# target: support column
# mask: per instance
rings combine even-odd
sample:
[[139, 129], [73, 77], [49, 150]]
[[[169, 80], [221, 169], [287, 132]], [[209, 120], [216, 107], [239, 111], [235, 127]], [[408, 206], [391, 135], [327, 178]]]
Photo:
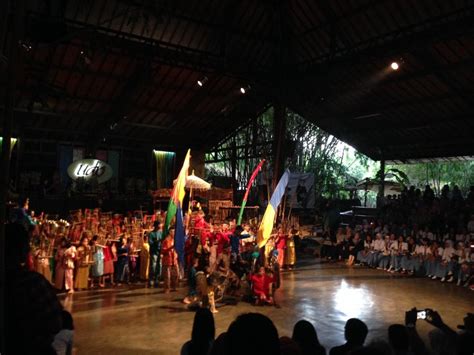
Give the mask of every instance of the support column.
[[[2, 41], [0, 45], [5, 51], [7, 58], [7, 70], [6, 87], [4, 99], [3, 122], [3, 137], [1, 158], [0, 175], [0, 272], [3, 281], [5, 274], [5, 222], [7, 218], [6, 213], [6, 206], [10, 173], [11, 144], [13, 120], [15, 102], [16, 82], [16, 74], [19, 70], [20, 63], [18, 42], [22, 37], [24, 22], [24, 1], [20, 0], [5, 1], [0, 7], [5, 15], [6, 21], [2, 29], [1, 37]], [[5, 325], [4, 314], [5, 288], [2, 287], [0, 293], [0, 321], [0, 352], [5, 354]]]
[[237, 152], [235, 138], [232, 142], [231, 161], [231, 173], [232, 181], [233, 199], [233, 203], [235, 203], [235, 197], [237, 190]]
[[379, 179], [379, 190], [377, 198], [377, 207], [383, 207], [384, 198], [385, 180], [385, 161], [383, 158], [380, 162]]
[[273, 146], [272, 150], [273, 156], [273, 165], [272, 188], [274, 189], [276, 185], [284, 171], [285, 167], [285, 149], [284, 145], [286, 136], [286, 107], [279, 103], [274, 104], [273, 129]]

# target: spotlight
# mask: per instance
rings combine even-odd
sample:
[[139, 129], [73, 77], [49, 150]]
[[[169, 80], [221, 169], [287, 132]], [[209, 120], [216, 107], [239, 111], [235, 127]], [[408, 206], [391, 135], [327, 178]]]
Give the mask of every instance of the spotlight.
[[86, 65], [90, 65], [91, 63], [91, 58], [85, 50], [81, 50], [80, 53], [80, 57], [81, 55], [84, 64]]
[[27, 52], [31, 51], [32, 50], [32, 46], [29, 42], [23, 41], [19, 41], [20, 46]]
[[203, 79], [197, 80], [197, 85], [201, 87], [205, 86], [204, 85], [208, 80], [208, 78], [206, 77], [201, 78]]
[[246, 93], [246, 89], [243, 87], [241, 87], [240, 90], [241, 93], [244, 94]]
[[399, 66], [400, 65], [396, 62], [392, 62], [391, 64], [391, 68], [394, 70], [398, 70]]

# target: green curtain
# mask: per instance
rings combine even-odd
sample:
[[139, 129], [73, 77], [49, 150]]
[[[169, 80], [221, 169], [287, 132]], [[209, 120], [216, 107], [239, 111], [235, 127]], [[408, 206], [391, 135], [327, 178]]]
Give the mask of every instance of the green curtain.
[[[17, 138], [11, 138], [11, 142], [10, 153], [11, 155], [11, 151], [12, 152], [15, 145], [17, 141]], [[0, 137], [0, 153], [1, 155], [3, 144], [3, 137]]]
[[153, 152], [155, 157], [156, 165], [156, 186], [159, 190], [159, 188], [167, 188], [172, 186], [173, 182], [173, 170], [175, 159], [176, 154], [174, 152], [160, 151], [154, 150]]

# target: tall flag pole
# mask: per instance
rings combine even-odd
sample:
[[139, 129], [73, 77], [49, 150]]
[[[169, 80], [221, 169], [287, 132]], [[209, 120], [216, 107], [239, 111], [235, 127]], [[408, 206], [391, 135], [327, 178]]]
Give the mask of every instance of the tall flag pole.
[[267, 242], [271, 234], [273, 227], [276, 212], [283, 196], [285, 193], [289, 178], [290, 173], [287, 169], [280, 179], [276, 187], [268, 204], [261, 223], [257, 235], [257, 243], [259, 248], [262, 248]]
[[182, 209], [182, 205], [185, 194], [186, 179], [187, 179], [190, 162], [190, 149], [188, 149], [183, 165], [177, 178], [176, 183], [173, 189], [171, 197], [169, 202], [165, 221], [164, 230], [163, 232], [165, 237], [167, 235], [172, 220], [176, 215], [178, 207]]
[[243, 198], [242, 204], [241, 207], [237, 221], [237, 225], [240, 225], [242, 221], [243, 214], [247, 201], [250, 190], [253, 182], [256, 178], [263, 165], [266, 159], [262, 159], [255, 169], [252, 174], [248, 182], [245, 194]]

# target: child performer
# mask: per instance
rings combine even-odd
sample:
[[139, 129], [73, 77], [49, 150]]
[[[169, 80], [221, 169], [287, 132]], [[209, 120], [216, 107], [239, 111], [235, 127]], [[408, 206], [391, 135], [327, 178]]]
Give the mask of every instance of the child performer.
[[148, 235], [145, 234], [143, 237], [143, 242], [142, 247], [140, 253], [140, 280], [144, 281], [148, 281], [149, 271], [150, 250], [150, 246], [148, 242]]
[[273, 277], [269, 276], [265, 271], [265, 267], [261, 266], [257, 274], [250, 274], [249, 280], [251, 281], [252, 285], [252, 290], [254, 297], [256, 297], [256, 305], [262, 305], [266, 303], [269, 304], [273, 304], [273, 299], [271, 295], [270, 285], [273, 283]]
[[176, 291], [178, 284], [179, 275], [178, 274], [178, 261], [177, 254], [174, 248], [174, 241], [175, 229], [171, 228], [167, 236], [163, 241], [161, 251], [162, 257], [163, 273], [165, 293], [169, 293], [171, 288], [171, 291]]
[[97, 241], [99, 236], [94, 235], [90, 242], [91, 252], [93, 259], [94, 263], [91, 268], [92, 282], [91, 287], [95, 287], [93, 286], [96, 279], [98, 281], [99, 287], [104, 288], [104, 254], [103, 250], [108, 247], [101, 245], [99, 245]]
[[77, 249], [76, 268], [75, 288], [80, 290], [81, 289], [88, 289], [89, 267], [90, 246], [88, 245], [89, 241], [87, 234], [84, 234], [80, 241], [80, 245]]

